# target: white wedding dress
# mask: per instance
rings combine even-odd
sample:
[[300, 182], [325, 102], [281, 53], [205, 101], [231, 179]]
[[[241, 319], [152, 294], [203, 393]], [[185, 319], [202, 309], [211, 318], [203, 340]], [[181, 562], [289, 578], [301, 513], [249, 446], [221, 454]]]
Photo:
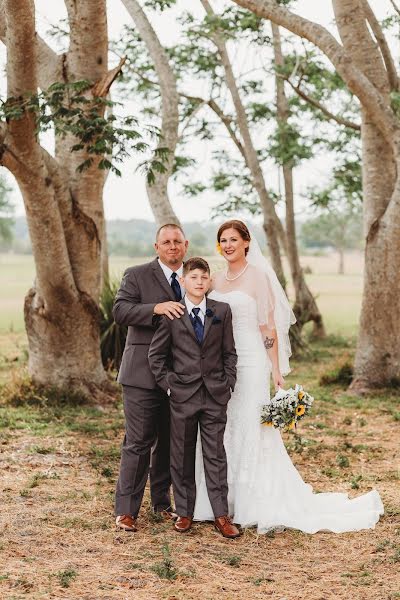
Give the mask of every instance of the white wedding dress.
[[[246, 278], [251, 280], [255, 273], [262, 279], [263, 273], [254, 272], [255, 267], [249, 265], [244, 282], [227, 284], [221, 272], [210, 298], [229, 303], [232, 311], [234, 337], [238, 357], [236, 386], [228, 405], [226, 431], [224, 440], [228, 464], [229, 510], [234, 522], [244, 527], [256, 526], [259, 533], [286, 528], [293, 528], [308, 533], [326, 530], [338, 533], [373, 528], [383, 513], [383, 506], [378, 492], [374, 490], [351, 500], [345, 493], [313, 493], [312, 487], [304, 482], [290, 459], [278, 430], [260, 424], [260, 409], [269, 399], [269, 388], [271, 365], [264, 347], [260, 330], [260, 302], [251, 284], [246, 284]], [[197, 495], [194, 516], [195, 520], [214, 520], [213, 514], [207, 493], [200, 443], [197, 443], [196, 476]], [[252, 287], [247, 294], [246, 285]]]

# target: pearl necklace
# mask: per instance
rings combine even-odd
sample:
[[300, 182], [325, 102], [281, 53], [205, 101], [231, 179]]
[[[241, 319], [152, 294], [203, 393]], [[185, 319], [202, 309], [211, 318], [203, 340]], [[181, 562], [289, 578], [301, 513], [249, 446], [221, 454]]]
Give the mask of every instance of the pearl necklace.
[[226, 271], [225, 275], [225, 279], [228, 281], [233, 281], [237, 279], [245, 272], [249, 265], [249, 263], [246, 263], [246, 265], [242, 271], [237, 275], [231, 278], [227, 276], [228, 271]]

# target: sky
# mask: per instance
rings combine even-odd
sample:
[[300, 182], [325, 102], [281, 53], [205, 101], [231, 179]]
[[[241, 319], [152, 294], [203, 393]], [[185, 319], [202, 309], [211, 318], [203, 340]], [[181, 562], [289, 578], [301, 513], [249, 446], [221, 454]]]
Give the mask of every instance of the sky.
[[[106, 219], [125, 219], [139, 218], [154, 220], [147, 199], [144, 176], [135, 170], [140, 159], [132, 158], [125, 161], [121, 168], [122, 178], [110, 174], [105, 187], [104, 202]], [[322, 181], [328, 181], [332, 160], [326, 155], [320, 155], [295, 170], [296, 207], [299, 216], [305, 210], [307, 202], [304, 198], [304, 193], [307, 188]], [[175, 211], [182, 222], [209, 220], [211, 207], [222, 200], [221, 195], [216, 196], [210, 192], [202, 195], [200, 199], [189, 199], [179, 194], [179, 188], [173, 181], [170, 187], [170, 198]], [[313, 20], [329, 28], [334, 32], [332, 4], [332, 0], [297, 0], [293, 11], [308, 19]], [[50, 26], [67, 17], [63, 0], [35, 0], [37, 28], [44, 37]], [[132, 22], [125, 8], [120, 0], [108, 0], [108, 21], [110, 38], [120, 39], [123, 26]], [[179, 29], [172, 12], [169, 17], [166, 13], [152, 17], [152, 22], [162, 42], [168, 44], [176, 42], [179, 36]], [[211, 146], [194, 142], [193, 150], [198, 160], [200, 177], [208, 178], [211, 170]], [[389, 0], [369, 0], [378, 18], [382, 18], [393, 12]], [[14, 189], [12, 196], [17, 215], [24, 214], [23, 202], [17, 186], [8, 174], [8, 178]], [[271, 166], [266, 174], [269, 186], [278, 189], [280, 181], [277, 168]], [[178, 0], [178, 8], [184, 6], [195, 11], [199, 16], [203, 14], [199, 0]], [[0, 64], [5, 65], [5, 50], [3, 45], [0, 49]], [[6, 88], [4, 74], [0, 86], [1, 94], [4, 95]], [[51, 149], [53, 141], [48, 137], [43, 143]], [[398, 50], [398, 42], [391, 42], [397, 45], [394, 51]], [[213, 4], [218, 9], [218, 0]], [[126, 107], [129, 112], [129, 100]]]

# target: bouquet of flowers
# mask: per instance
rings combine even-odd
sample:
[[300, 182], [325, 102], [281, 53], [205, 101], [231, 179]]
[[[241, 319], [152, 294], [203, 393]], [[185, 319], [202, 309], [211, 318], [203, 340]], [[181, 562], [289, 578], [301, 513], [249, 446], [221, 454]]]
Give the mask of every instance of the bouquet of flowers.
[[291, 388], [287, 390], [279, 388], [277, 392], [270, 402], [262, 407], [261, 416], [261, 424], [268, 426], [272, 426], [287, 431], [292, 429], [296, 426], [297, 422], [309, 413], [314, 400], [312, 396], [303, 390], [302, 386], [296, 384], [295, 389]]

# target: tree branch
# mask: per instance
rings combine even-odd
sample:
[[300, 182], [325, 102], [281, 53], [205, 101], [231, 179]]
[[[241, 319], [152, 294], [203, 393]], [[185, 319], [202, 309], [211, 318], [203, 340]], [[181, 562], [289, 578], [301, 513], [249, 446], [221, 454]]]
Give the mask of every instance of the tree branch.
[[389, 47], [385, 36], [381, 26], [369, 4], [368, 0], [362, 0], [362, 4], [365, 16], [369, 24], [379, 46], [386, 69], [391, 90], [398, 90], [399, 86], [399, 80], [395, 64]]
[[245, 161], [246, 166], [248, 166], [245, 150], [243, 145], [239, 139], [231, 126], [232, 120], [228, 115], [226, 115], [222, 109], [214, 99], [209, 99], [207, 100], [200, 97], [188, 95], [184, 93], [180, 93], [181, 96], [198, 103], [199, 106], [208, 106], [218, 117], [225, 127], [229, 135], [242, 156]]
[[173, 156], [176, 144], [178, 132], [179, 118], [178, 107], [179, 99], [176, 87], [176, 77], [170, 65], [168, 56], [164, 48], [161, 44], [147, 16], [139, 4], [136, 0], [123, 0], [123, 4], [134, 21], [153, 61], [159, 84], [162, 98], [162, 106], [163, 116], [162, 132], [164, 147], [166, 144]]
[[70, 44], [66, 57], [65, 73], [68, 81], [68, 73], [73, 74], [74, 80], [86, 80], [94, 82], [102, 78], [107, 70], [108, 55], [107, 14], [105, 0], [92, 0], [88, 1], [64, 0], [68, 14], [68, 18], [70, 26]]
[[391, 3], [395, 11], [400, 15], [400, 9], [396, 4], [394, 0], [390, 0]]
[[[37, 94], [37, 68], [35, 20], [33, 0], [5, 0], [4, 7], [6, 18], [7, 77], [7, 97], [13, 102], [19, 102], [26, 97]], [[28, 157], [34, 151], [36, 144], [36, 127], [34, 114], [25, 111], [19, 119], [11, 119], [9, 123], [9, 131], [18, 152]]]
[[[37, 76], [39, 87], [43, 90], [48, 89], [49, 86], [55, 82], [62, 81], [62, 73], [63, 55], [58, 55], [40, 36], [36, 35], [36, 48], [38, 69]], [[4, 0], [0, 0], [0, 38], [3, 43], [6, 44], [6, 23], [4, 7]]]
[[400, 153], [400, 125], [395, 115], [383, 96], [364, 74], [361, 70], [357, 68], [342, 46], [326, 28], [302, 17], [277, 4], [274, 0], [232, 0], [237, 4], [252, 11], [258, 16], [272, 21], [299, 36], [308, 40], [321, 50], [329, 59], [348, 87], [358, 98], [397, 155]]
[[168, 55], [161, 43], [146, 14], [137, 0], [122, 0], [125, 7], [132, 18], [146, 46], [154, 65], [161, 92], [161, 138], [158, 147], [168, 148], [168, 154], [164, 163], [165, 171], [156, 175], [155, 182], [151, 186], [147, 183], [147, 189], [149, 200], [156, 218], [157, 222], [168, 221], [179, 222], [172, 208], [168, 195], [168, 182], [174, 167], [174, 160], [179, 132], [179, 99], [175, 74], [170, 65]]
[[[250, 171], [254, 188], [257, 192], [264, 217], [264, 225], [267, 235], [267, 241], [273, 265], [279, 279], [284, 282], [284, 276], [279, 247], [278, 236], [281, 240], [283, 248], [287, 247], [286, 235], [281, 222], [277, 215], [273, 201], [268, 191], [258, 155], [251, 136], [248, 118], [237, 84], [224, 37], [217, 30], [210, 35], [218, 51], [225, 75], [226, 84], [232, 99], [235, 109], [237, 126], [241, 136], [246, 157], [246, 163]], [[216, 16], [209, 0], [199, 0], [208, 16]]]
[[[25, 111], [20, 118], [9, 120], [5, 146], [6, 151], [2, 160], [15, 175], [23, 195], [36, 268], [36, 287], [41, 297], [45, 299], [46, 311], [53, 305], [54, 310], [59, 299], [55, 298], [54, 289], [62, 290], [66, 300], [71, 296], [76, 294], [61, 218], [53, 188], [43, 159], [42, 150], [37, 141], [35, 113]], [[7, 26], [6, 31], [8, 96], [15, 98], [24, 98], [37, 92], [37, 51], [34, 4], [33, 0], [5, 0], [4, 5]]]
[[332, 113], [322, 104], [315, 99], [305, 93], [300, 87], [295, 85], [291, 82], [289, 78], [284, 77], [284, 78], [295, 92], [301, 98], [311, 105], [320, 110], [329, 120], [333, 120], [339, 124], [357, 131], [361, 131], [361, 125], [355, 123], [343, 117], [341, 117]]
[[203, 107], [207, 105], [208, 104], [204, 101], [200, 101], [202, 100], [198, 98], [199, 102], [192, 112], [188, 116], [186, 120], [183, 124], [180, 132], [178, 136], [178, 143], [183, 139], [184, 133], [185, 131], [188, 127], [190, 123], [196, 115], [199, 111], [200, 112]]
[[114, 81], [121, 71], [123, 66], [126, 61], [126, 57], [123, 57], [115, 68], [111, 70], [105, 75], [93, 86], [92, 91], [93, 96], [98, 97], [104, 97], [108, 95], [111, 86]]

